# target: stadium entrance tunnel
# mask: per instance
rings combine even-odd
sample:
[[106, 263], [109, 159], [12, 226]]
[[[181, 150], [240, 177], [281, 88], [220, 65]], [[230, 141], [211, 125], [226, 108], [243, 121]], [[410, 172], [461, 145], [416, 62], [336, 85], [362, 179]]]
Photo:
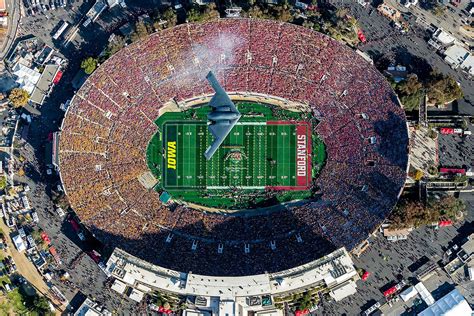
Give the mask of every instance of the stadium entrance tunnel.
[[315, 198], [316, 194], [313, 185], [313, 181], [323, 168], [326, 158], [325, 144], [314, 130], [318, 122], [310, 112], [294, 111], [281, 108], [274, 105], [240, 100], [236, 105], [242, 116], [238, 123], [232, 129], [213, 157], [209, 161], [204, 157], [204, 153], [214, 139], [208, 129], [207, 118], [210, 108], [207, 103], [179, 112], [165, 112], [156, 119], [157, 131], [149, 142], [146, 155], [147, 163], [151, 173], [156, 180], [154, 188], [160, 195], [163, 203], [171, 199], [188, 203], [208, 209], [229, 210], [242, 210], [269, 207]]

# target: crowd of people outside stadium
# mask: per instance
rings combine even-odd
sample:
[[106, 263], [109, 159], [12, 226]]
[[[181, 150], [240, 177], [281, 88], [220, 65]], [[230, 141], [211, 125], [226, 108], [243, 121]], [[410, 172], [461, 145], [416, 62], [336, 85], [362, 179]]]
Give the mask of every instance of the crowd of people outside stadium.
[[[107, 245], [116, 246], [147, 260], [173, 269], [205, 274], [247, 274], [281, 270], [312, 260], [339, 246], [351, 249], [377, 227], [395, 204], [406, 177], [408, 138], [405, 117], [390, 86], [376, 70], [348, 48], [321, 34], [299, 26], [271, 21], [244, 19], [223, 20], [201, 24], [186, 24], [160, 32], [125, 48], [113, 56], [95, 71], [75, 96], [63, 123], [60, 142], [61, 175], [71, 206], [88, 229]], [[206, 212], [182, 205], [163, 206], [156, 191], [146, 189], [137, 179], [148, 170], [145, 155], [148, 142], [156, 131], [155, 120], [166, 101], [180, 103], [188, 99], [213, 93], [204, 76], [209, 70], [213, 71], [226, 90], [274, 96], [309, 105], [319, 122], [315, 130], [326, 144], [328, 159], [318, 178], [314, 180], [313, 189], [318, 192], [319, 199], [269, 214], [230, 215], [222, 212]]]

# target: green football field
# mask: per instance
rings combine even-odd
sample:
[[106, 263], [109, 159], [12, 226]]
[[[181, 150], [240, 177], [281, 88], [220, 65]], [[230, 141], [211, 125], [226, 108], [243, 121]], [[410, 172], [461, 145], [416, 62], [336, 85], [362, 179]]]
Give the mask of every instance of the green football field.
[[224, 189], [232, 187], [255, 190], [271, 187], [276, 189], [295, 190], [305, 190], [310, 186], [311, 178], [311, 126], [305, 122], [285, 121], [261, 122], [239, 122], [233, 128], [211, 160], [207, 161], [203, 154], [213, 141], [213, 136], [208, 131], [206, 121], [167, 121], [162, 127], [162, 144], [163, 148], [162, 181], [163, 188], [170, 190], [183, 190], [195, 188], [210, 189]]

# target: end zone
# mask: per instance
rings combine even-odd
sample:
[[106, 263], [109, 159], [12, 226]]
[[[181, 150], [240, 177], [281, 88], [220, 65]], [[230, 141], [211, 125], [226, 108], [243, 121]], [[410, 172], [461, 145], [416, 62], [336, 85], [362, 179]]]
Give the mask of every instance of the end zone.
[[287, 125], [292, 124], [296, 125], [296, 162], [295, 166], [296, 170], [296, 177], [297, 181], [295, 186], [268, 186], [265, 188], [270, 188], [276, 190], [305, 190], [310, 188], [312, 176], [311, 163], [311, 143], [312, 145], [311, 137], [312, 133], [311, 130], [311, 126], [308, 122], [296, 121], [268, 121], [266, 125]]

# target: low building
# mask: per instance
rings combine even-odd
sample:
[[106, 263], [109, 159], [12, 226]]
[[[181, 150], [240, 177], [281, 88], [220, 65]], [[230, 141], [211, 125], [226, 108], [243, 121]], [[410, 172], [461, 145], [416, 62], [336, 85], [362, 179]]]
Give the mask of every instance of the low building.
[[99, 0], [95, 2], [95, 3], [89, 10], [86, 14], [87, 18], [92, 22], [95, 22], [102, 13], [107, 7], [107, 3], [106, 2], [102, 0]]
[[449, 46], [454, 44], [456, 40], [456, 38], [439, 27], [432, 35], [431, 39], [427, 43], [438, 50]]
[[444, 53], [445, 57], [445, 61], [454, 69], [460, 68], [471, 76], [474, 76], [474, 57], [470, 51], [462, 46], [458, 45], [453, 45], [447, 49]]
[[12, 241], [15, 246], [16, 249], [20, 252], [26, 250], [26, 247], [25, 243], [19, 234], [13, 237], [12, 236]]
[[93, 302], [93, 301], [88, 298], [86, 298], [86, 299], [79, 307], [73, 315], [76, 316], [110, 316], [113, 314], [109, 311], [103, 306], [98, 303]]
[[418, 295], [418, 292], [414, 286], [410, 286], [402, 292], [400, 294], [400, 298], [405, 302], [409, 301], [412, 298]]
[[469, 268], [473, 264], [474, 260], [473, 261], [474, 255], [474, 232], [467, 239], [464, 243], [459, 249], [454, 258], [444, 266], [444, 269], [456, 283], [462, 282], [465, 278], [465, 270]]
[[36, 84], [34, 89], [31, 94], [30, 99], [33, 102], [37, 104], [42, 105], [47, 96], [49, 95], [53, 88], [55, 81], [57, 77], [60, 72], [60, 66], [55, 64], [50, 64], [45, 66], [40, 78]]
[[386, 3], [383, 3], [379, 5], [377, 9], [380, 13], [388, 18], [393, 21], [396, 22], [400, 19], [401, 15], [400, 11], [397, 10], [397, 9], [390, 5]]
[[391, 228], [387, 227], [383, 229], [383, 234], [386, 239], [393, 242], [401, 240], [406, 240], [413, 229], [413, 228], [393, 229], [389, 229]]
[[420, 282], [416, 284], [415, 283], [414, 288], [420, 296], [423, 301], [429, 306], [433, 305], [435, 302], [434, 298], [433, 297], [422, 282]]

